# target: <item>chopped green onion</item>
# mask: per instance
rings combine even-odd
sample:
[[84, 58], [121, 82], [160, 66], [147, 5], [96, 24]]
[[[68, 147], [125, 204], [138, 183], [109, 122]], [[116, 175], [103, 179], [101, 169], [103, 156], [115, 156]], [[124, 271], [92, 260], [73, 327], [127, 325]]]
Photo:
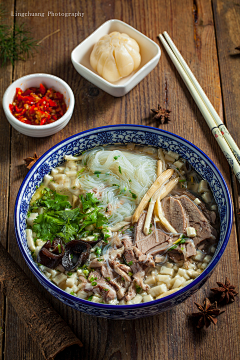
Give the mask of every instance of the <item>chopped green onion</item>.
[[92, 282], [92, 286], [96, 286], [97, 284], [97, 282]]
[[67, 275], [70, 276], [72, 275], [72, 272], [68, 272]]
[[90, 301], [92, 300], [93, 296], [92, 294], [90, 297], [89, 296], [87, 300]]
[[83, 269], [83, 274], [87, 277], [89, 274], [89, 270], [85, 269], [84, 271]]
[[120, 156], [119, 154], [118, 156], [114, 156], [114, 159], [117, 160]]
[[188, 180], [184, 179], [179, 179], [179, 182], [186, 182]]
[[121, 175], [122, 173], [122, 171], [120, 166], [119, 165], [119, 171]]
[[102, 252], [100, 247], [96, 247], [95, 252], [95, 253], [97, 256], [98, 258], [101, 254], [101, 252]]

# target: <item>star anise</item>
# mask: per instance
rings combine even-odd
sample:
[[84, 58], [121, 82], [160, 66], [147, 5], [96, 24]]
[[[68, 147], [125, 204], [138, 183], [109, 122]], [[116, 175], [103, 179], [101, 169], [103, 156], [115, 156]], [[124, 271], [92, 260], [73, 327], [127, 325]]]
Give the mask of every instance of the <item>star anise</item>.
[[153, 118], [160, 121], [160, 124], [167, 124], [170, 120], [170, 115], [171, 111], [163, 108], [158, 104], [158, 109], [151, 109], [151, 110], [155, 115], [154, 114]]
[[34, 157], [29, 157], [25, 159], [24, 159], [26, 167], [29, 169], [31, 169], [31, 168], [34, 164], [39, 158], [36, 153], [35, 151]]
[[209, 327], [211, 323], [212, 322], [215, 326], [217, 322], [217, 316], [224, 312], [219, 309], [217, 309], [217, 302], [214, 302], [213, 305], [207, 297], [204, 301], [204, 305], [202, 307], [200, 304], [196, 303], [195, 304], [200, 312], [196, 313], [193, 313], [192, 316], [197, 317], [199, 318], [197, 326], [197, 328], [203, 328], [204, 326]]
[[212, 291], [219, 297], [218, 302], [219, 300], [219, 303], [223, 302], [226, 304], [228, 304], [230, 302], [234, 302], [234, 297], [238, 295], [238, 294], [235, 289], [235, 286], [231, 285], [231, 284], [228, 278], [226, 276], [225, 284], [221, 282], [217, 282], [218, 286], [217, 288], [212, 288], [211, 291]]

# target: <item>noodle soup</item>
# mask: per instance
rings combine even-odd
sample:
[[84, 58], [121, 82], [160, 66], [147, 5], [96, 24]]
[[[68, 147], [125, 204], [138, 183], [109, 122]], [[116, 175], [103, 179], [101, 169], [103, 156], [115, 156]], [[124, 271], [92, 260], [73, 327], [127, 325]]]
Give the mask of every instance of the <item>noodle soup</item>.
[[48, 279], [65, 291], [77, 297], [94, 302], [121, 305], [148, 302], [165, 296], [178, 290], [192, 281], [206, 268], [214, 253], [218, 239], [219, 227], [217, 208], [207, 182], [183, 159], [175, 152], [129, 144], [122, 145], [98, 147], [76, 156], [66, 155], [64, 163], [52, 170], [50, 174], [44, 176], [44, 180], [32, 198], [28, 214], [26, 234], [29, 248], [40, 269]]

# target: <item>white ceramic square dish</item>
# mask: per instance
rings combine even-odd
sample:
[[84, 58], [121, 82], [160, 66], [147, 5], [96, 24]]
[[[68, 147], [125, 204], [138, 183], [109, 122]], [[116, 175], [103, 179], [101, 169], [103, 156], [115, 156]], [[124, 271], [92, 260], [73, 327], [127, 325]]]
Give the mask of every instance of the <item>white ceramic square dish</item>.
[[[147, 75], [154, 69], [160, 59], [161, 51], [158, 45], [140, 32], [129, 25], [119, 20], [114, 19], [108, 21], [103, 24], [73, 50], [71, 54], [71, 59], [74, 66], [78, 73], [92, 83], [111, 95], [117, 97], [123, 96], [131, 90]], [[94, 45], [101, 37], [114, 31], [117, 31], [123, 33], [125, 33], [137, 41], [140, 47], [141, 60], [140, 67], [130, 75], [114, 83], [109, 82], [103, 78], [95, 71], [93, 69], [90, 64], [90, 55]]]

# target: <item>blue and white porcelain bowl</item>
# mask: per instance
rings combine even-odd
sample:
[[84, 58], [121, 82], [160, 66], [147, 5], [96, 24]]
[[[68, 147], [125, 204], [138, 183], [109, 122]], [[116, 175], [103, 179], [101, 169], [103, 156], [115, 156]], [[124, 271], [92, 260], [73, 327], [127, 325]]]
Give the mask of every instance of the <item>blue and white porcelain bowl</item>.
[[[232, 204], [227, 186], [221, 174], [212, 161], [198, 148], [186, 140], [169, 132], [154, 128], [145, 126], [133, 125], [116, 125], [92, 129], [72, 136], [59, 143], [47, 151], [36, 163], [31, 169], [25, 178], [21, 186], [16, 200], [15, 211], [15, 230], [19, 247], [23, 256], [31, 270], [43, 286], [54, 296], [67, 305], [91, 315], [114, 319], [132, 319], [141, 317], [154, 315], [166, 310], [182, 302], [198, 290], [208, 279], [222, 256], [228, 242], [232, 225]], [[94, 303], [78, 298], [63, 291], [46, 278], [40, 271], [34, 261], [28, 248], [25, 233], [27, 212], [31, 198], [35, 191], [36, 187], [40, 185], [45, 174], [47, 174], [60, 163], [64, 161], [64, 155], [69, 154], [74, 155], [97, 146], [107, 144], [115, 144], [117, 143], [125, 144], [128, 143], [133, 143], [164, 148], [178, 153], [190, 163], [201, 176], [207, 180], [212, 191], [217, 204], [220, 217], [220, 238], [217, 249], [208, 267], [192, 282], [178, 291], [165, 297], [151, 302], [132, 305], [111, 305]]]

